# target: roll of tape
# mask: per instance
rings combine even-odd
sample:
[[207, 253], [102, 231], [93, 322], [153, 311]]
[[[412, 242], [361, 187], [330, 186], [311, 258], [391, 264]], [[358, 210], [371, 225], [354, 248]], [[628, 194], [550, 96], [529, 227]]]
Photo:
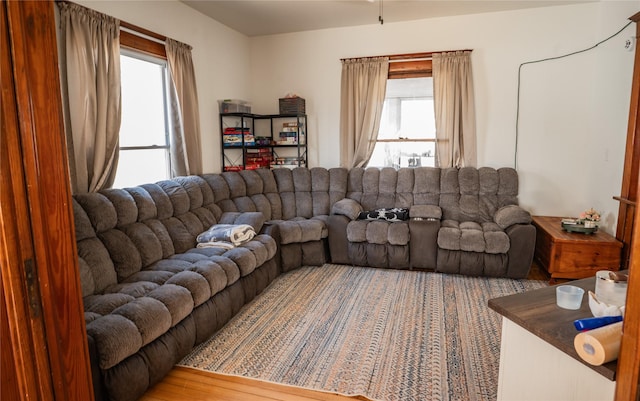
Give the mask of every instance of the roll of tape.
[[613, 324], [577, 334], [574, 340], [574, 347], [579, 356], [588, 363], [592, 365], [601, 365], [611, 361], [617, 359], [619, 354], [622, 335], [622, 326], [623, 322], [619, 322]]

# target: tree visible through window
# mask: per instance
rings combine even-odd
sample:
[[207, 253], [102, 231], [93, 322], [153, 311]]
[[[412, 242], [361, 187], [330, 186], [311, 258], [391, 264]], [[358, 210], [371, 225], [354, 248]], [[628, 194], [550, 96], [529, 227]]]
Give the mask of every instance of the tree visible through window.
[[165, 60], [129, 51], [123, 50], [121, 54], [121, 85], [122, 107], [121, 118], [119, 158], [114, 187], [120, 188], [154, 182], [169, 178], [170, 174], [170, 155], [167, 106], [167, 66]]
[[378, 167], [406, 167], [435, 166], [435, 121], [433, 99], [433, 79], [429, 77], [414, 78], [388, 79], [379, 133], [373, 153], [367, 166]]

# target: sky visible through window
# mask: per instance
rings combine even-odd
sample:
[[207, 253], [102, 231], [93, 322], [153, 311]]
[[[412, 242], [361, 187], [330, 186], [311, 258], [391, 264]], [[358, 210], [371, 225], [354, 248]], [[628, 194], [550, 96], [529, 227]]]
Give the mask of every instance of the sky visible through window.
[[[166, 64], [163, 60], [149, 61], [121, 54], [121, 89], [122, 103], [120, 137], [120, 149], [118, 165], [114, 187], [121, 188], [156, 182], [165, 179], [169, 178], [169, 167], [167, 130], [165, 114], [166, 110], [165, 82]], [[165, 148], [150, 148], [154, 146], [161, 146]]]

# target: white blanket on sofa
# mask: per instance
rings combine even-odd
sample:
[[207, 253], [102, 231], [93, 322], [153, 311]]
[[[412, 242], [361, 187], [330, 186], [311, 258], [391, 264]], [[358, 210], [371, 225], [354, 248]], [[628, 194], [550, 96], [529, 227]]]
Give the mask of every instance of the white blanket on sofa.
[[219, 242], [226, 242], [236, 246], [240, 245], [251, 240], [256, 234], [252, 226], [244, 224], [235, 225], [233, 224], [215, 224], [206, 231], [198, 235], [196, 239], [199, 244]]

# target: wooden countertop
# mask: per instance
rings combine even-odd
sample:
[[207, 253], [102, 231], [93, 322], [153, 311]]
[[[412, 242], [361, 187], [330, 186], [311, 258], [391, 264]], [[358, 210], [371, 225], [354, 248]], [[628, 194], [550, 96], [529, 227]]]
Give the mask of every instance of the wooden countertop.
[[578, 333], [573, 324], [574, 320], [584, 318], [593, 317], [588, 305], [588, 291], [594, 291], [595, 285], [595, 277], [572, 281], [566, 284], [578, 286], [585, 290], [581, 308], [577, 310], [569, 310], [561, 308], [556, 305], [556, 285], [523, 293], [488, 300], [489, 307], [548, 343], [609, 379], [615, 381], [617, 361], [613, 361], [601, 366], [592, 366], [581, 359], [576, 352], [573, 344], [574, 338]]

